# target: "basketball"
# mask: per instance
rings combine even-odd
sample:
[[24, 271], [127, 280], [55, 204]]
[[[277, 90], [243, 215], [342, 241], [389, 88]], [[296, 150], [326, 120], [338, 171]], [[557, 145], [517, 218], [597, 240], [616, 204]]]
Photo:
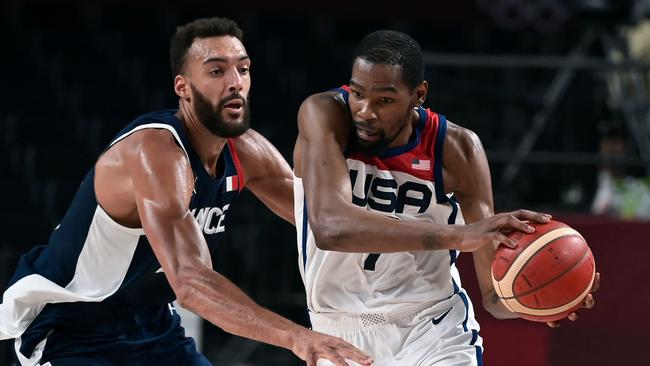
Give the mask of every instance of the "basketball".
[[533, 233], [514, 232], [507, 235], [517, 243], [517, 247], [512, 249], [502, 245], [497, 250], [492, 266], [492, 280], [498, 296], [506, 307], [527, 320], [543, 322], [555, 321], [564, 318], [580, 307], [591, 288], [595, 277], [595, 262], [591, 251], [582, 235], [574, 229], [563, 223], [551, 220], [548, 224], [529, 224], [537, 230]]

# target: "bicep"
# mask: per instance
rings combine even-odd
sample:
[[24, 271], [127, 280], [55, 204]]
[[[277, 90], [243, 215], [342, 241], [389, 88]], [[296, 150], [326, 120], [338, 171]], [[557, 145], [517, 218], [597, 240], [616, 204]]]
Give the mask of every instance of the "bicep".
[[189, 201], [193, 187], [191, 168], [182, 150], [173, 144], [171, 136], [165, 136], [166, 131], [143, 131], [132, 140], [130, 148], [126, 155], [125, 163], [133, 182], [134, 194], [143, 225], [144, 227], [152, 220], [160, 220], [175, 219], [184, 215], [189, 206]]
[[126, 165], [133, 182], [135, 201], [144, 232], [157, 258], [168, 277], [173, 288], [175, 277], [183, 267], [191, 267], [197, 264], [209, 265], [209, 253], [194, 219], [189, 211], [189, 202], [193, 188], [193, 178], [191, 169], [183, 151], [174, 144], [172, 136], [165, 136], [163, 131], [142, 131], [141, 136], [135, 136], [125, 159]]
[[491, 175], [485, 151], [478, 137], [471, 131], [455, 126], [449, 129], [452, 131], [444, 146], [444, 160], [446, 189], [453, 192], [459, 200], [466, 223], [472, 223], [493, 215], [493, 201]]
[[322, 208], [334, 203], [351, 202], [352, 192], [347, 164], [342, 152], [346, 129], [346, 118], [344, 114], [337, 110], [338, 105], [330, 105], [326, 102], [318, 101], [312, 101], [308, 99], [301, 107], [298, 117], [299, 133], [298, 142], [299, 146], [300, 172], [296, 172], [301, 175], [309, 211], [315, 213], [320, 212]]
[[235, 147], [243, 168], [246, 181], [244, 185], [275, 213], [289, 222], [294, 224], [293, 211], [293, 174], [289, 165], [277, 149], [261, 135], [250, 129], [245, 135], [237, 139]]

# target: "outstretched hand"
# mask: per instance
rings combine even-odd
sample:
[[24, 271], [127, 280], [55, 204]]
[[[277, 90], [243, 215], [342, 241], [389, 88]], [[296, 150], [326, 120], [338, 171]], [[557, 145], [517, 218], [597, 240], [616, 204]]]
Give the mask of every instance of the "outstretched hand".
[[316, 366], [319, 359], [325, 359], [337, 366], [348, 366], [346, 359], [354, 361], [362, 366], [370, 366], [373, 362], [372, 358], [362, 352], [342, 339], [315, 332], [305, 330], [297, 334], [292, 350], [296, 355], [307, 363], [307, 366]]
[[[594, 280], [590, 293], [586, 296], [581, 308], [591, 309], [595, 306], [595, 302], [594, 298], [592, 294], [598, 290], [600, 283], [600, 273], [596, 272]], [[567, 317], [570, 321], [574, 321], [578, 319], [578, 316], [576, 312], [571, 312]], [[552, 328], [556, 328], [561, 325], [559, 321], [554, 321], [552, 322], [547, 322], [547, 325]]]
[[485, 245], [490, 244], [496, 245], [503, 244], [511, 248], [516, 248], [516, 242], [506, 236], [507, 233], [514, 231], [521, 231], [525, 233], [532, 233], [536, 230], [526, 222], [543, 224], [547, 223], [552, 219], [550, 215], [527, 210], [520, 209], [512, 212], [498, 214], [474, 223], [461, 228], [462, 234], [461, 251], [468, 252], [473, 252]]

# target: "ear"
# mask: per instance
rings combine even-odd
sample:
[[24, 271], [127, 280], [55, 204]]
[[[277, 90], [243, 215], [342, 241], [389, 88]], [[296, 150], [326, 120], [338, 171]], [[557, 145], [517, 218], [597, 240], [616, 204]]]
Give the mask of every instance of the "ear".
[[185, 76], [179, 74], [175, 76], [174, 81], [174, 90], [177, 95], [182, 99], [189, 101], [191, 96], [190, 92], [189, 83]]
[[422, 81], [416, 88], [416, 98], [417, 98], [416, 102], [416, 106], [418, 106], [418, 107], [423, 105], [426, 99], [428, 91], [428, 85], [427, 81]]

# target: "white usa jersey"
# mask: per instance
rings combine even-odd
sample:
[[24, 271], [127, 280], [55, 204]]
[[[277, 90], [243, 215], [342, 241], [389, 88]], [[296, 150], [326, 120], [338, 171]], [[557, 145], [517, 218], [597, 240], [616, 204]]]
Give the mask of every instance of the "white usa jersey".
[[[368, 253], [347, 253], [321, 250], [317, 248], [308, 220], [309, 216], [301, 178], [294, 177], [294, 196], [300, 271], [305, 286], [309, 311], [317, 313], [340, 313], [357, 314], [395, 311], [404, 306], [443, 301], [458, 293], [461, 285], [455, 262], [459, 252], [452, 250], [420, 251], [378, 254]], [[441, 224], [465, 224], [454, 196], [444, 194], [442, 171], [442, 154], [446, 128], [445, 117], [419, 107], [420, 118], [413, 137], [407, 145], [387, 149], [379, 155], [373, 156], [356, 151], [353, 144], [345, 152], [353, 193], [353, 203], [370, 211], [374, 211], [402, 220], [419, 220]], [[342, 88], [341, 92], [347, 101], [347, 90]]]

